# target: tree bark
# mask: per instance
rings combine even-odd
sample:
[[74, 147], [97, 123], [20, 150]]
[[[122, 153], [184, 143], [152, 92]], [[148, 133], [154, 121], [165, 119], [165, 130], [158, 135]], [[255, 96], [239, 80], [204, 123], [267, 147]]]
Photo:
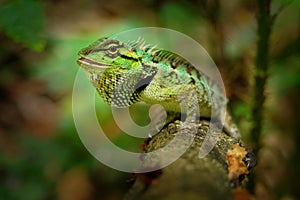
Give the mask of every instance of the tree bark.
[[[129, 200], [137, 199], [142, 200], [165, 199], [179, 200], [208, 199], [233, 199], [233, 186], [237, 186], [240, 178], [248, 173], [248, 169], [238, 173], [238, 169], [231, 170], [229, 165], [235, 167], [230, 160], [228, 152], [236, 145], [240, 148], [241, 142], [238, 138], [230, 137], [223, 132], [219, 135], [219, 139], [210, 153], [205, 158], [199, 158], [198, 156], [201, 145], [209, 129], [209, 121], [201, 120], [198, 127], [198, 130], [192, 143], [183, 155], [177, 160], [168, 166], [160, 170], [155, 171], [142, 174], [135, 174], [136, 179], [132, 187], [124, 199]], [[150, 152], [158, 149], [164, 146], [172, 140], [179, 130], [179, 126], [182, 125], [181, 131], [191, 135], [191, 130], [189, 126], [178, 120], [169, 124], [150, 140], [146, 147], [146, 152]], [[239, 158], [235, 155], [233, 156], [239, 160], [241, 166], [235, 166], [240, 169], [248, 165], [244, 161], [245, 156]], [[176, 151], [176, 144], [172, 148]], [[156, 158], [148, 158], [144, 158], [150, 160]]]

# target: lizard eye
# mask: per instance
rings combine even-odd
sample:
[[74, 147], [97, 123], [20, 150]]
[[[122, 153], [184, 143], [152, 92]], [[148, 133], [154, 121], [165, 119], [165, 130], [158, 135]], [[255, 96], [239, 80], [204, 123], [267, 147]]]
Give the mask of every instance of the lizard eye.
[[118, 49], [116, 45], [112, 45], [108, 47], [108, 51], [112, 54], [113, 54], [117, 53]]
[[112, 40], [108, 42], [103, 49], [106, 56], [111, 58], [115, 58], [119, 56], [120, 54], [119, 50], [122, 46], [118, 41]]

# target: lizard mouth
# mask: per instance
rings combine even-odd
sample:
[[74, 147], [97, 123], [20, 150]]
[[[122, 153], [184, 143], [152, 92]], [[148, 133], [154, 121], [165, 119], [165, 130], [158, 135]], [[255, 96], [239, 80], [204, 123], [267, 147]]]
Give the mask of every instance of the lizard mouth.
[[102, 64], [91, 60], [83, 57], [81, 57], [81, 58], [77, 60], [77, 62], [81, 67], [86, 68], [94, 67], [99, 68], [105, 69], [109, 67], [108, 65]]

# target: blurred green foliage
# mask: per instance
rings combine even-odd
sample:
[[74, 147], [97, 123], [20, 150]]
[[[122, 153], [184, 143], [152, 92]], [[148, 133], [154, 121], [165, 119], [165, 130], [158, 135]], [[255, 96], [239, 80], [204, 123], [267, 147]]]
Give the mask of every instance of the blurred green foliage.
[[70, 91], [72, 88], [75, 76], [78, 70], [76, 61], [78, 52], [81, 48], [87, 44], [88, 40], [83, 40], [76, 38], [61, 37], [63, 38], [52, 38], [48, 41], [48, 45], [50, 45], [50, 49], [47, 53], [47, 57], [40, 62], [31, 63], [33, 64], [30, 70], [30, 74], [34, 77], [44, 80], [47, 85], [47, 89], [52, 92], [63, 92]]
[[45, 19], [44, 5], [42, 1], [38, 0], [10, 0], [0, 7], [0, 26], [5, 32], [9, 36], [18, 42], [22, 43], [26, 46], [36, 51], [40, 51], [44, 48], [45, 44], [45, 36], [43, 35], [44, 31]]
[[[293, 88], [296, 89], [296, 88], [300, 88], [300, 80], [299, 76], [300, 72], [300, 55], [294, 55], [290, 57], [289, 56], [288, 60], [282, 61], [284, 60], [278, 60], [280, 61], [274, 63], [271, 70], [272, 77], [270, 79], [270, 83], [276, 92], [279, 96], [283, 96], [287, 95], [288, 92], [289, 94], [289, 90]], [[287, 65], [285, 65], [285, 61], [286, 62], [290, 63]]]
[[195, 30], [196, 32], [195, 27], [199, 23], [201, 19], [199, 15], [197, 15], [197, 13], [195, 9], [192, 4], [187, 3], [186, 7], [177, 2], [171, 1], [163, 4], [162, 5], [160, 9], [160, 14], [159, 18], [162, 24], [162, 26], [166, 25], [169, 28], [177, 30], [184, 30], [189, 33], [193, 33]]

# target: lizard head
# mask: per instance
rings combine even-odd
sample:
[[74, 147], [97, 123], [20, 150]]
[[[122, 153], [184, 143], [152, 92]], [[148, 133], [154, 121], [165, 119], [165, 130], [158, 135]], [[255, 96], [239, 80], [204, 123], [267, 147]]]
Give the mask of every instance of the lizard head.
[[135, 67], [139, 64], [139, 59], [135, 51], [129, 46], [117, 40], [112, 39], [108, 38], [102, 38], [87, 47], [80, 50], [78, 54], [81, 58], [77, 61], [80, 66], [86, 71], [92, 71], [100, 73], [106, 70], [113, 70], [126, 71], [131, 69]]
[[148, 54], [135, 46], [116, 40], [108, 38], [101, 38], [89, 46], [83, 49], [78, 53], [80, 57], [77, 61], [87, 74], [88, 78], [97, 90], [101, 97], [108, 103], [120, 107], [127, 106], [137, 101], [140, 91], [136, 91], [138, 87], [140, 89], [146, 86], [149, 81], [155, 74], [145, 63], [150, 60], [150, 56], [147, 57]]

